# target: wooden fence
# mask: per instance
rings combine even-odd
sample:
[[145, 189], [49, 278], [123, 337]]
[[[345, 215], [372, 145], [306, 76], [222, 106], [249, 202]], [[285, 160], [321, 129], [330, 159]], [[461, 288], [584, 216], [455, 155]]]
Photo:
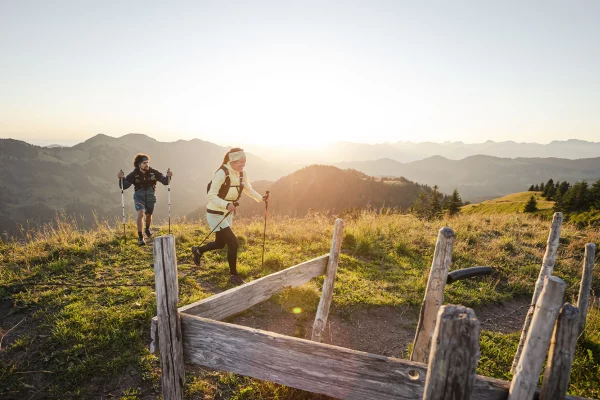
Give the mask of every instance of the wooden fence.
[[[554, 217], [560, 221], [551, 232], [542, 268], [545, 272], [537, 300], [533, 303], [533, 314], [524, 328], [524, 344], [520, 349], [512, 383], [475, 374], [479, 355], [479, 339], [480, 325], [472, 309], [461, 306], [443, 305], [443, 295], [450, 263], [455, 233], [449, 228], [440, 229], [410, 361], [320, 343], [330, 307], [343, 234], [343, 220], [336, 220], [330, 253], [253, 281], [192, 304], [177, 309], [178, 295], [177, 271], [174, 236], [170, 235], [155, 238], [154, 246], [157, 304], [157, 315], [152, 322], [152, 352], [158, 342], [161, 358], [163, 395], [165, 399], [181, 399], [184, 385], [184, 362], [236, 373], [338, 398], [351, 399], [492, 399], [531, 399], [538, 394], [541, 399], [576, 398], [565, 396], [576, 340], [585, 325], [595, 250], [594, 244], [587, 244], [578, 307], [563, 303], [565, 282], [549, 273], [547, 259], [556, 258], [553, 233], [563, 220], [558, 212]], [[320, 275], [326, 275], [313, 328], [311, 341], [219, 321], [246, 310], [287, 288], [299, 286]], [[541, 390], [537, 388], [543, 362], [550, 344], [550, 352]]]

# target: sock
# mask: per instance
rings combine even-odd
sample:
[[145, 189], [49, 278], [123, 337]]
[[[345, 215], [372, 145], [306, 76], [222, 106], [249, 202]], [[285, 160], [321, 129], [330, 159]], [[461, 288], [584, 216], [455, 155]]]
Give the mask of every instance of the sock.
[[143, 239], [143, 235], [141, 231], [138, 231], [138, 233], [139, 239]]

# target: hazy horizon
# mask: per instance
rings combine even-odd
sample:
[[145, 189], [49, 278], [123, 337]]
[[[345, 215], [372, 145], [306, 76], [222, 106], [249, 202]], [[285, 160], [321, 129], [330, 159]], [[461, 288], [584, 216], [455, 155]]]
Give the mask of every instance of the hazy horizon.
[[[476, 142], [452, 141], [445, 141], [441, 142], [433, 141], [407, 141], [387, 142], [371, 143], [348, 141], [343, 140], [325, 143], [320, 146], [308, 146], [304, 147], [295, 145], [280, 145], [258, 144], [240, 143], [240, 147], [249, 146], [268, 148], [273, 148], [292, 149], [299, 148], [308, 149], [318, 147], [324, 147], [338, 143], [347, 143], [373, 145], [379, 145], [403, 143], [416, 144], [432, 143], [439, 144], [448, 144], [463, 143], [467, 145], [473, 145], [484, 144], [487, 142], [502, 143], [531, 144], [546, 145], [555, 142], [562, 142], [572, 140], [583, 140], [575, 138], [568, 138], [570, 139], [548, 141], [547, 143], [506, 140], [507, 141], [495, 141], [490, 139]], [[24, 139], [6, 137], [1, 139], [12, 139], [21, 140], [30, 144], [42, 147], [57, 145], [65, 147], [71, 147], [84, 142], [89, 139], [99, 134], [108, 136], [117, 139], [129, 135], [145, 135], [160, 142], [169, 143], [175, 142], [179, 140], [191, 140], [198, 139], [226, 147], [231, 147], [233, 144], [221, 143], [207, 139], [193, 138], [186, 138], [182, 137], [166, 140], [161, 140], [146, 134], [137, 132], [133, 132], [117, 136], [110, 135], [102, 133], [95, 134], [82, 140], [76, 141], [46, 140], [36, 140], [32, 141]], [[600, 143], [600, 142], [587, 141], [591, 143]]]
[[538, 143], [572, 139], [600, 141], [600, 23], [600, 1], [586, 0], [571, 4], [558, 1], [485, 3], [472, 0], [424, 3], [384, 1], [362, 3], [257, 1], [253, 2], [173, 2], [141, 1], [89, 3], [61, 0], [50, 3], [30, 1], [0, 3], [0, 45], [3, 50], [0, 79], [0, 136], [38, 143], [76, 144], [100, 132], [117, 138], [124, 132], [142, 132], [161, 141], [197, 138], [223, 145], [240, 144], [314, 147], [340, 141], [371, 144], [402, 141], [479, 143], [487, 140]]

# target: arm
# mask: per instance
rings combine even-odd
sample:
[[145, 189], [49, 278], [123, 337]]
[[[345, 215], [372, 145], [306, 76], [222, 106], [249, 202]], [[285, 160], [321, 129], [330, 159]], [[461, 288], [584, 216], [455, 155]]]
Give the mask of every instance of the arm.
[[156, 170], [152, 170], [155, 174], [157, 181], [161, 182], [164, 185], [168, 185], [169, 183], [169, 179], [168, 172], [169, 174], [170, 170], [168, 170], [167, 175], [163, 175], [163, 174]]
[[213, 202], [219, 205], [225, 209], [230, 202], [218, 197], [218, 193], [225, 180], [225, 173], [222, 169], [218, 169], [213, 177], [210, 189], [207, 196], [208, 198], [208, 203]]
[[[133, 184], [134, 180], [134, 172], [133, 172], [129, 174], [123, 180], [123, 188], [121, 189], [127, 189]], [[121, 187], [121, 179], [119, 179], [119, 187]]]
[[244, 176], [244, 193], [248, 196], [255, 200], [255, 201], [260, 202], [263, 200], [263, 196], [260, 194], [255, 190], [253, 188], [249, 179], [248, 178], [247, 173], [245, 173]]

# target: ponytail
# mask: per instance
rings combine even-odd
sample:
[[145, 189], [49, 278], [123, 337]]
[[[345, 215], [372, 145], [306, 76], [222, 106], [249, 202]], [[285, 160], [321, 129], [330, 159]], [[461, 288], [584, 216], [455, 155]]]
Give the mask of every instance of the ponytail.
[[241, 148], [232, 148], [226, 153], [223, 160], [222, 165], [226, 164], [230, 161], [229, 158], [229, 154], [233, 152], [242, 151], [244, 150]]

